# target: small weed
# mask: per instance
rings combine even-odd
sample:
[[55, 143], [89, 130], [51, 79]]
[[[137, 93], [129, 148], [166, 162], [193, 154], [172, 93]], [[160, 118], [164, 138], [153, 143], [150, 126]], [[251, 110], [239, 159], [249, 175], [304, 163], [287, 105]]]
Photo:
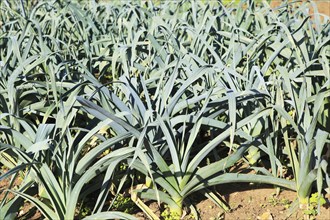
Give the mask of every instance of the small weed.
[[162, 219], [167, 220], [172, 220], [179, 219], [182, 217], [180, 216], [176, 213], [170, 211], [169, 207], [166, 205], [164, 206], [164, 210], [161, 214]]
[[132, 201], [130, 197], [126, 197], [121, 194], [120, 193], [114, 202], [112, 208], [113, 206], [113, 209], [127, 213], [133, 213], [136, 207], [135, 203]]
[[[268, 204], [273, 205], [271, 206], [276, 206], [281, 205], [279, 206], [284, 206], [285, 209], [288, 209], [290, 206], [292, 202], [290, 200], [286, 199], [280, 199], [273, 196], [268, 199]], [[263, 209], [266, 205], [267, 204], [262, 204], [261, 206]]]
[[92, 211], [90, 207], [83, 207], [80, 212], [81, 217], [83, 218], [91, 214]]
[[308, 207], [304, 212], [305, 215], [309, 215], [313, 220], [318, 213], [318, 202], [319, 202], [321, 207], [323, 205], [327, 202], [326, 201], [323, 196], [322, 194], [319, 199], [319, 193], [315, 193], [313, 194], [312, 194], [309, 200], [309, 205]]

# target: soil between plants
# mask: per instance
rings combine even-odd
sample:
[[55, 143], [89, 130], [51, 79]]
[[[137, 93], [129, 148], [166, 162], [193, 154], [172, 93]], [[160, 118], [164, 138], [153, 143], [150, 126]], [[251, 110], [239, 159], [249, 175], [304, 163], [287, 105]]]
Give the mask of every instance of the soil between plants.
[[[285, 220], [283, 219], [293, 220], [304, 219], [303, 212], [299, 209], [289, 217], [287, 217], [289, 208], [295, 200], [296, 196], [296, 192], [283, 189], [276, 196], [276, 188], [264, 185], [239, 183], [234, 183], [230, 184], [224, 184], [215, 188], [220, 194], [225, 201], [229, 204], [232, 210], [228, 212], [225, 212], [209, 200], [202, 196], [197, 194], [192, 197], [192, 201], [196, 207], [202, 220], [273, 220]], [[33, 208], [35, 207], [28, 202], [25, 202], [24, 206], [21, 208], [17, 219], [27, 219], [31, 220], [38, 219], [43, 219], [41, 213]], [[320, 215], [314, 217], [317, 220], [330, 220], [330, 196], [328, 193], [325, 197], [327, 202], [323, 207], [322, 205]], [[0, 202], [3, 198], [4, 192], [3, 190], [7, 188], [9, 183], [9, 179], [0, 180]], [[156, 215], [160, 216], [160, 211], [156, 202], [152, 202], [148, 205], [155, 213]], [[148, 219], [143, 212], [133, 213], [139, 220]], [[191, 215], [188, 213], [183, 219], [188, 220], [193, 219]], [[28, 214], [31, 209], [33, 211]]]
[[[302, 210], [295, 211], [291, 216], [287, 216], [290, 208], [296, 198], [296, 192], [283, 189], [276, 196], [276, 188], [263, 185], [239, 183], [234, 183], [230, 184], [219, 185], [216, 189], [221, 194], [223, 199], [229, 204], [232, 210], [228, 212], [224, 212], [224, 210], [218, 207], [211, 201], [198, 194], [193, 198], [201, 220], [278, 220], [300, 220], [304, 219], [304, 214]], [[315, 220], [330, 220], [330, 203], [329, 201], [330, 195], [327, 193], [326, 198], [327, 203], [321, 207], [320, 215], [314, 217]], [[156, 213], [160, 213], [156, 202], [152, 202], [149, 206]], [[143, 212], [139, 212], [134, 215], [140, 220], [147, 219]], [[183, 219], [187, 220], [194, 219], [188, 213]]]
[[[263, 185], [249, 184], [239, 183], [237, 184], [227, 184], [217, 187], [218, 191], [223, 197], [227, 203], [231, 206], [232, 211], [226, 213], [221, 209], [217, 207], [209, 200], [204, 200], [197, 204], [197, 207], [200, 212], [202, 220], [228, 219], [239, 220], [257, 219], [266, 220], [274, 219], [275, 220], [286, 219], [290, 220], [303, 219], [303, 211], [298, 210], [289, 217], [287, 216], [289, 209], [295, 200], [296, 198], [296, 192], [282, 189], [277, 196], [277, 192], [276, 188]], [[327, 195], [327, 204], [321, 207], [321, 214], [314, 219], [330, 220], [330, 210], [329, 195]]]

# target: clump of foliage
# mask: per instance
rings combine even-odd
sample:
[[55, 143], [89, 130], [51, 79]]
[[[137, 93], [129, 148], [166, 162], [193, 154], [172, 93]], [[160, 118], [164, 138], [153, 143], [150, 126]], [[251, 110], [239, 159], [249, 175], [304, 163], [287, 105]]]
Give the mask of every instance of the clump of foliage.
[[115, 210], [121, 211], [127, 213], [132, 213], [137, 210], [135, 209], [137, 208], [135, 204], [131, 199], [129, 196], [125, 196], [122, 194], [118, 194], [118, 195], [115, 199], [115, 200], [112, 205], [112, 208]]
[[312, 193], [309, 199], [309, 205], [307, 209], [305, 210], [304, 211], [305, 216], [306, 215], [315, 217], [319, 212], [319, 207], [327, 203], [326, 202], [325, 198], [321, 195], [320, 197], [318, 193]]
[[162, 213], [161, 212], [161, 217], [165, 220], [180, 219], [181, 216], [176, 213], [171, 212], [169, 208], [166, 205], [165, 207]]

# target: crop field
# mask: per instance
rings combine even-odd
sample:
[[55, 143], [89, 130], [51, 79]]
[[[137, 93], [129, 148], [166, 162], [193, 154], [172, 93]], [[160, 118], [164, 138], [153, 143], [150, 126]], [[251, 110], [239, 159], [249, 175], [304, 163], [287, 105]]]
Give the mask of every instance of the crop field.
[[[152, 0], [114, 1], [100, 0], [80, 1], [54, 0], [50, 1], [1, 0], [0, 5], [0, 219], [207, 219], [259, 219], [263, 220], [284, 219], [330, 219], [330, 22], [329, 15], [319, 11], [318, 3], [311, 1], [286, 1], [274, 3], [268, 0], [184, 0], [172, 1]], [[269, 211], [270, 207], [280, 207], [281, 211]], [[237, 210], [247, 210], [235, 216]]]

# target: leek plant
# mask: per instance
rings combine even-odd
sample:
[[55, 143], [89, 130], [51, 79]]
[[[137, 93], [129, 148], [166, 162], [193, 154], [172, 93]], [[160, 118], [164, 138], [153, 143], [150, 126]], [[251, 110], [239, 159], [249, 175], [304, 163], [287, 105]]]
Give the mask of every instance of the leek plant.
[[[233, 182], [257, 182], [274, 184], [295, 190], [295, 185], [291, 181], [270, 176], [227, 173], [228, 168], [241, 159], [248, 148], [257, 144], [257, 140], [251, 139], [249, 134], [244, 133], [241, 128], [249, 124], [252, 119], [257, 119], [271, 113], [271, 108], [260, 109], [240, 120], [233, 119], [234, 127], [231, 120], [220, 121], [219, 118], [231, 118], [228, 108], [235, 112], [236, 106], [242, 105], [250, 99], [254, 100], [257, 95], [262, 100], [267, 94], [251, 91], [237, 92], [233, 99], [231, 92], [223, 88], [214, 88], [198, 91], [190, 91], [194, 88], [205, 88], [196, 82], [205, 83], [205, 81], [199, 79], [211, 78], [215, 68], [203, 67], [195, 70], [180, 74], [177, 67], [173, 72], [167, 71], [162, 78], [158, 79], [157, 89], [153, 90], [147, 89], [155, 85], [151, 80], [149, 85], [142, 77], [128, 79], [123, 76], [113, 92], [100, 85], [96, 90], [99, 97], [106, 97], [102, 101], [95, 97], [78, 97], [78, 101], [83, 105], [86, 111], [101, 120], [110, 119], [120, 127], [135, 134], [135, 141], [131, 141], [128, 145], [138, 149], [128, 163], [130, 168], [135, 169], [146, 176], [146, 185], [132, 186], [132, 198], [142, 210], [147, 213], [149, 217], [155, 218], [151, 210], [140, 199], [150, 199], [165, 203], [170, 207], [173, 216], [181, 217], [184, 205], [190, 205], [189, 196], [195, 192], [201, 191], [218, 205], [227, 210], [230, 208], [217, 196], [207, 188], [215, 185]], [[230, 149], [233, 153], [223, 158], [217, 155], [210, 164], [206, 163], [211, 152], [216, 153], [229, 148], [222, 143], [230, 138], [238, 130], [241, 142], [238, 147], [233, 145]], [[211, 132], [214, 139], [210, 141], [200, 137], [200, 129]], [[184, 66], [191, 60], [183, 58], [180, 62]], [[183, 82], [177, 90], [175, 81]], [[198, 93], [186, 99], [186, 94]], [[190, 75], [186, 80], [180, 80], [185, 75]], [[96, 105], [95, 102], [104, 106]]]

